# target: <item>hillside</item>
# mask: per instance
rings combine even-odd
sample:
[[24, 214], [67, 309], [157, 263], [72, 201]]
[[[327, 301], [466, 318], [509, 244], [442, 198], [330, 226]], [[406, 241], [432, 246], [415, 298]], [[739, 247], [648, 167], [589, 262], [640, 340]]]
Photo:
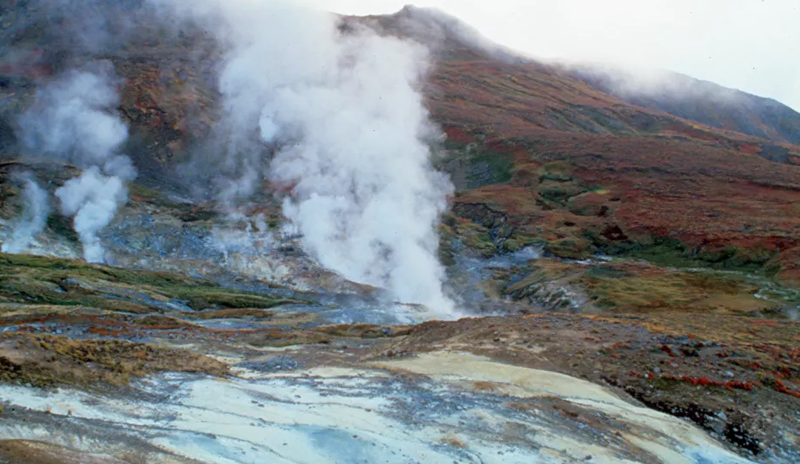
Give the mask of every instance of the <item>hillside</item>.
[[[737, 132], [785, 144], [800, 144], [800, 114], [786, 105], [772, 99], [759, 97], [680, 74], [664, 72], [652, 77], [653, 82], [636, 84], [636, 75], [622, 69], [606, 70], [579, 67], [574, 75], [589, 84], [629, 103], [701, 123], [715, 128]], [[769, 159], [786, 163], [786, 158], [777, 154]]]
[[[766, 262], [774, 258], [789, 282], [793, 277], [792, 263], [781, 263], [779, 254], [797, 246], [798, 217], [794, 209], [800, 187], [800, 147], [702, 124], [707, 118], [691, 119], [693, 113], [674, 108], [681, 117], [625, 102], [556, 67], [527, 60], [510, 59], [511, 55], [477, 37], [465, 26], [441, 14], [409, 7], [393, 16], [357, 19], [384, 33], [397, 34], [428, 41], [436, 59], [425, 90], [431, 115], [448, 136], [437, 163], [452, 175], [458, 191], [455, 212], [465, 210], [457, 205], [483, 204], [512, 218], [514, 239], [519, 242], [569, 240], [578, 244], [577, 249], [610, 252], [664, 239], [692, 256], [708, 257], [713, 261]], [[189, 151], [211, 135], [217, 97], [211, 72], [220, 56], [212, 43], [186, 29], [181, 40], [175, 40], [156, 23], [142, 27], [152, 34], [131, 35], [130, 44], [99, 52], [113, 63], [125, 81], [120, 109], [132, 132], [125, 151], [133, 155], [138, 169], [148, 178], [176, 181], [175, 167], [186, 161]], [[5, 8], [3, 78], [0, 128], [11, 135], [15, 116], [30, 98], [34, 82], [82, 60], [77, 48], [44, 47], [45, 43], [65, 43], [58, 34], [70, 34], [69, 26], [54, 30], [20, 15], [18, 10]], [[724, 113], [713, 98], [704, 103], [695, 99], [693, 103], [705, 113]], [[19, 152], [11, 137], [3, 137], [2, 153], [13, 158]], [[783, 121], [781, 113], [769, 113], [769, 106], [761, 105], [748, 117], [755, 118], [765, 112]], [[605, 239], [606, 231], [620, 229], [617, 240]], [[547, 178], [551, 170], [567, 172]], [[129, 15], [134, 21], [146, 11]], [[25, 13], [35, 19], [35, 10]], [[540, 230], [530, 230], [534, 222]]]
[[[390, 16], [293, 18], [307, 29], [250, 10], [229, 12], [226, 2], [199, 2], [187, 11], [181, 1], [0, 0], [0, 245], [12, 249], [0, 261], [0, 462], [194, 463], [203, 462], [530, 462], [531, 456], [553, 463], [606, 462], [797, 462], [800, 412], [800, 114], [778, 103], [681, 76], [664, 88], [621, 92], [629, 76], [539, 62], [492, 43], [458, 20], [439, 11], [408, 7]], [[374, 284], [396, 271], [386, 263], [406, 264], [404, 278], [440, 279], [444, 293], [458, 308], [452, 313], [401, 298], [396, 288]], [[65, 198], [78, 179], [99, 184], [93, 218], [101, 227], [83, 227]], [[358, 278], [325, 263], [350, 265], [361, 253], [380, 258]], [[236, 18], [243, 30], [232, 30], [203, 8], [212, 4]], [[34, 143], [52, 118], [61, 122], [56, 143]], [[34, 233], [17, 249], [18, 225], [30, 223]], [[325, 260], [324, 250], [345, 243], [338, 260]], [[307, 236], [331, 230], [318, 247]], [[277, 161], [298, 176], [275, 175]], [[407, 81], [386, 73], [396, 69], [409, 72]], [[414, 165], [397, 163], [402, 156], [419, 156]], [[411, 185], [411, 195], [386, 195]], [[296, 222], [316, 224], [304, 234]], [[276, 136], [281, 117], [289, 129]], [[92, 245], [102, 252], [88, 263]], [[60, 110], [80, 109], [59, 120]], [[374, 36], [403, 39], [376, 43]], [[302, 210], [299, 198], [317, 208]], [[334, 229], [350, 219], [355, 227]]]
[[[666, 71], [637, 73], [624, 67], [605, 64], [572, 64], [539, 62], [535, 59], [493, 43], [465, 23], [438, 10], [409, 6], [394, 15], [357, 19], [382, 32], [413, 39], [429, 46], [438, 61], [497, 61], [521, 66], [530, 65], [540, 70], [547, 70], [569, 82], [574, 78], [593, 89], [633, 105], [727, 131], [735, 132], [783, 144], [800, 144], [800, 113], [779, 102], [683, 75]], [[579, 126], [585, 131], [603, 130], [591, 124]]]
[[[797, 282], [794, 256], [799, 227], [795, 206], [800, 192], [799, 146], [774, 141], [782, 129], [760, 117], [766, 114], [782, 123], [799, 116], [784, 106], [776, 109], [773, 103], [737, 93], [754, 110], [747, 116], [770, 130], [765, 138], [715, 127], [705, 114], [728, 114], [721, 90], [708, 91], [710, 84], [689, 81], [689, 91], [661, 95], [672, 107], [630, 103], [604, 91], [604, 86], [578, 78], [563, 68], [523, 59], [510, 60], [506, 51], [497, 60], [493, 49], [436, 14], [422, 23], [437, 30], [436, 62], [427, 91], [431, 113], [449, 135], [439, 164], [450, 172], [459, 190], [453, 211], [490, 227], [492, 220], [485, 217], [487, 211], [495, 211], [507, 224], [497, 237], [519, 243], [545, 242], [552, 253], [567, 257], [584, 257], [595, 252], [645, 254], [667, 262], [679, 260], [725, 268], [757, 268], [765, 265], [786, 282]], [[409, 7], [392, 17], [370, 19], [387, 32], [422, 37], [409, 23], [426, 11]], [[687, 92], [707, 96], [691, 100], [698, 113], [682, 109]]]

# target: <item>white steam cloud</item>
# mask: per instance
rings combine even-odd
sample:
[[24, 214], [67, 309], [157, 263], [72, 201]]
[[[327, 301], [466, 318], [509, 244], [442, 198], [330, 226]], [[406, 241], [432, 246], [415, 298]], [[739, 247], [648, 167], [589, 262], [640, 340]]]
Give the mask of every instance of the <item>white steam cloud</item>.
[[363, 27], [343, 33], [336, 16], [280, 1], [260, 2], [209, 0], [186, 7], [174, 0], [170, 4], [193, 19], [224, 26], [216, 32], [228, 50], [219, 84], [229, 131], [227, 156], [232, 164], [251, 167], [236, 185], [246, 191], [262, 163], [263, 151], [241, 150], [248, 145], [242, 142], [259, 136], [274, 155], [266, 174], [274, 181], [293, 186], [292, 195], [284, 201], [284, 212], [301, 235], [304, 247], [324, 265], [351, 280], [387, 288], [402, 302], [425, 304], [435, 311], [453, 312], [453, 304], [443, 291], [444, 271], [437, 259], [436, 225], [452, 188], [446, 177], [432, 169], [427, 142], [438, 134], [429, 119], [419, 87], [427, 67], [427, 51], [422, 46], [390, 37], [381, 37]]
[[101, 230], [111, 222], [119, 206], [127, 200], [127, 190], [121, 177], [103, 175], [98, 167], [91, 167], [83, 172], [81, 176], [70, 180], [54, 193], [60, 199], [62, 212], [67, 215], [74, 216], [73, 223], [75, 231], [79, 234], [83, 246], [84, 258], [89, 262], [104, 262], [104, 251], [97, 234]]
[[14, 223], [11, 237], [2, 246], [0, 250], [5, 253], [22, 253], [27, 251], [34, 237], [44, 231], [49, 213], [48, 193], [39, 186], [30, 173], [22, 176], [25, 184], [23, 192], [23, 215]]
[[81, 166], [104, 164], [118, 149], [127, 138], [127, 129], [120, 119], [111, 113], [118, 103], [119, 97], [112, 80], [110, 69], [99, 68], [94, 71], [70, 71], [37, 90], [34, 105], [21, 119], [22, 139], [26, 147], [44, 155]]
[[82, 175], [69, 181], [56, 191], [63, 214], [74, 216], [74, 227], [82, 242], [85, 259], [90, 262], [104, 262], [104, 251], [97, 234], [111, 222], [118, 208], [127, 200], [126, 182], [133, 179], [136, 173], [129, 158], [117, 153], [128, 137], [127, 128], [114, 112], [119, 100], [110, 66], [99, 64], [91, 71], [71, 71], [37, 90], [34, 104], [21, 120], [23, 142], [29, 150], [51, 158], [74, 164], [84, 169]]
[[232, 254], [242, 253], [252, 255], [269, 252], [273, 246], [274, 238], [270, 231], [264, 215], [259, 213], [252, 218], [241, 215], [230, 215], [227, 219], [229, 223], [240, 222], [246, 222], [245, 228], [236, 228], [215, 226], [209, 239], [212, 246], [223, 254], [223, 258], [226, 264]]

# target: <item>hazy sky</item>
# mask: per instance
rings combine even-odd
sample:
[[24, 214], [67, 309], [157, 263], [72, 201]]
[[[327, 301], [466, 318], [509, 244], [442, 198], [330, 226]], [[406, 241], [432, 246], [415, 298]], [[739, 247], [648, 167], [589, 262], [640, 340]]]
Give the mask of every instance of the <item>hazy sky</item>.
[[480, 31], [487, 37], [506, 46], [540, 57], [562, 57], [581, 60], [620, 62], [644, 67], [669, 69], [763, 96], [772, 97], [800, 111], [800, 0], [418, 0], [415, 4], [409, 0], [303, 0], [315, 7], [341, 13], [366, 14], [395, 12], [409, 2], [419, 6], [433, 6], [460, 18]]

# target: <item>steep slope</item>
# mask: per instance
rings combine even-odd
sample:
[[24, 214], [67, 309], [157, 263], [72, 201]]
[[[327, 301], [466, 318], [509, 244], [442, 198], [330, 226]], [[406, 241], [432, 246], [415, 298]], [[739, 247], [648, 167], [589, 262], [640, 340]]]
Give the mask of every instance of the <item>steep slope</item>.
[[[409, 37], [427, 44], [434, 58], [425, 90], [430, 114], [449, 136], [438, 151], [436, 163], [450, 174], [458, 190], [453, 210], [456, 215], [471, 220], [491, 237], [483, 252], [497, 252], [537, 243], [558, 256], [582, 258], [596, 252], [647, 255], [651, 258], [730, 268], [759, 269], [776, 274], [787, 283], [799, 282], [793, 250], [799, 243], [800, 220], [796, 210], [800, 193], [800, 147], [712, 127], [623, 101], [557, 67], [519, 58], [477, 36], [470, 28], [438, 12], [408, 7], [389, 17], [344, 18], [342, 29], [368, 26], [380, 33]], [[106, 24], [108, 30], [122, 29], [126, 38], [121, 45], [112, 40], [90, 53], [77, 43], [69, 23], [59, 22], [59, 10], [25, 8], [8, 1], [2, 11], [4, 47], [0, 69], [0, 128], [11, 134], [20, 111], [29, 105], [35, 82], [98, 56], [112, 62], [124, 81], [120, 110], [132, 132], [124, 152], [132, 154], [144, 182], [191, 185], [207, 181], [219, 166], [207, 166], [198, 174], [176, 169], [210, 136], [219, 102], [214, 87], [219, 45], [199, 30], [186, 25], [177, 31], [150, 19], [157, 14], [137, 2], [113, 6], [128, 15], [122, 25]], [[15, 158], [20, 147], [12, 138], [3, 137], [3, 155]], [[707, 112], [715, 112], [713, 98]]]
[[[500, 250], [505, 240], [512, 240], [511, 248], [527, 243], [546, 243], [549, 251], [564, 257], [584, 257], [595, 251], [615, 254], [644, 253], [652, 258], [731, 268], [758, 267], [770, 262], [769, 272], [780, 270], [787, 281], [795, 281], [794, 263], [784, 251], [798, 246], [800, 226], [795, 206], [800, 198], [800, 147], [706, 125], [691, 119], [695, 114], [681, 110], [681, 95], [664, 95], [686, 119], [626, 102], [563, 68], [500, 55], [452, 23], [438, 14], [408, 7], [394, 16], [367, 20], [380, 24], [383, 31], [419, 39], [427, 37], [408, 23], [437, 28], [434, 54], [437, 58], [427, 90], [431, 112], [449, 136], [439, 164], [451, 173], [459, 190], [453, 211], [486, 227]], [[716, 112], [727, 103], [715, 94], [693, 101], [702, 115]], [[761, 101], [748, 117], [760, 121], [763, 113], [780, 121], [782, 112], [772, 113]], [[763, 135], [777, 138], [777, 125]], [[421, 15], [428, 19], [414, 22]]]
[[[425, 90], [431, 116], [449, 136], [437, 152], [437, 164], [451, 175], [458, 191], [454, 201], [453, 213], [474, 223], [491, 237], [483, 252], [510, 250], [529, 244], [543, 244], [547, 251], [563, 257], [586, 257], [593, 253], [644, 254], [651, 258], [738, 269], [762, 269], [792, 283], [799, 281], [793, 250], [800, 243], [800, 221], [796, 208], [800, 195], [800, 148], [706, 125], [628, 103], [597, 88], [558, 67], [518, 58], [481, 38], [463, 24], [440, 13], [409, 7], [392, 16], [343, 19], [342, 29], [368, 26], [380, 33], [405, 36], [428, 44], [434, 58]], [[10, 133], [21, 110], [29, 105], [36, 82], [89, 60], [109, 59], [124, 80], [120, 110], [132, 132], [124, 152], [132, 154], [144, 182], [191, 185], [207, 181], [221, 166], [211, 164], [191, 174], [177, 168], [187, 161], [191, 152], [207, 143], [219, 104], [214, 75], [221, 45], [191, 25], [176, 30], [151, 19], [159, 13], [137, 2], [115, 5], [115, 15], [127, 14], [125, 22], [103, 26], [125, 37], [125, 41], [105, 41], [100, 50], [87, 51], [59, 10], [6, 2], [2, 12], [4, 46], [0, 71], [0, 128]], [[14, 158], [19, 152], [19, 144], [4, 137], [3, 155]], [[264, 184], [267, 196], [275, 189]], [[102, 1], [92, 7], [107, 8]]]
[[[681, 74], [664, 71], [635, 73], [625, 68], [599, 63], [592, 65], [582, 64], [542, 63], [496, 44], [481, 36], [477, 30], [439, 10], [408, 6], [394, 15], [350, 19], [365, 24], [381, 32], [410, 38], [430, 47], [437, 61], [459, 61], [464, 62], [489, 61], [532, 66], [540, 71], [549, 71], [544, 79], [568, 81], [578, 80], [595, 90], [633, 105], [727, 131], [735, 132], [779, 143], [800, 144], [800, 113], [777, 101], [760, 97]], [[597, 130], [588, 126], [583, 130]]]
[[[667, 113], [713, 127], [737, 132], [781, 143], [800, 144], [800, 113], [777, 101], [752, 95], [738, 90], [726, 88], [710, 82], [675, 73], [664, 72], [650, 77], [651, 82], [641, 82], [636, 75], [622, 69], [580, 68], [573, 75], [593, 86], [632, 104], [646, 108]], [[774, 160], [785, 162], [785, 157]]]

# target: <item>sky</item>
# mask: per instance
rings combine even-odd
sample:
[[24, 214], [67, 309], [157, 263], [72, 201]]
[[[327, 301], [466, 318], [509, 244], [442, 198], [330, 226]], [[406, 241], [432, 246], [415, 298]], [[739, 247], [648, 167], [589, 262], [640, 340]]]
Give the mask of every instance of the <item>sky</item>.
[[[489, 39], [535, 57], [613, 63], [649, 69], [667, 69], [761, 96], [773, 98], [800, 111], [800, 0], [417, 0], [414, 6], [435, 7], [461, 19], [478, 30]], [[345, 14], [379, 14], [396, 12], [412, 0], [302, 0], [313, 7]]]

